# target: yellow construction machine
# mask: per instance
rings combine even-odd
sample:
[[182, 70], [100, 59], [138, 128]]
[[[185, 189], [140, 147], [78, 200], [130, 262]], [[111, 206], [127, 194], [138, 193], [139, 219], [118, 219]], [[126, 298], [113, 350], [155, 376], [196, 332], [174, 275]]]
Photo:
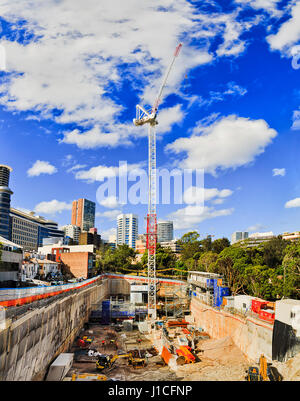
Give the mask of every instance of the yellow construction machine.
[[259, 367], [249, 367], [246, 378], [246, 380], [251, 381], [282, 381], [282, 377], [281, 375], [276, 368], [272, 366], [268, 366], [267, 360], [263, 353], [260, 357], [259, 362]]
[[145, 366], [146, 364], [145, 358], [139, 358], [133, 357], [132, 353], [129, 353], [125, 354], [111, 356], [107, 355], [100, 355], [96, 363], [96, 368], [101, 371], [105, 369], [111, 369], [117, 359], [122, 358], [127, 358], [128, 360], [129, 365], [130, 365], [135, 368], [141, 368]]

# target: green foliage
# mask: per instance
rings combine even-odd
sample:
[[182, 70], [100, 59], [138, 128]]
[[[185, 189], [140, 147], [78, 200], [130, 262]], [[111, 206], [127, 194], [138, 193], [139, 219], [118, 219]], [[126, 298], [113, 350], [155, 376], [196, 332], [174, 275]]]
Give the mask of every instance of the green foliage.
[[[210, 237], [200, 240], [200, 234], [196, 231], [192, 231], [183, 235], [179, 241], [182, 251], [179, 259], [170, 249], [163, 248], [158, 243], [156, 256], [157, 272], [161, 271], [161, 274], [177, 276], [179, 278], [184, 278], [189, 270], [196, 270], [223, 274], [233, 294], [243, 293], [269, 300], [275, 300], [284, 296], [300, 300], [300, 243], [292, 243], [283, 239], [279, 236], [263, 244], [253, 247], [247, 247], [238, 244], [230, 245], [228, 238], [221, 238], [214, 241]], [[96, 264], [99, 272], [104, 271], [117, 271], [128, 274], [128, 268], [137, 271], [147, 269], [148, 256], [147, 249], [139, 263], [134, 263], [136, 252], [125, 244], [114, 250], [104, 245], [98, 252]]]
[[120, 272], [127, 269], [131, 268], [136, 255], [135, 251], [127, 245], [119, 245], [115, 250], [108, 246], [102, 248], [97, 252], [96, 265], [98, 273], [105, 271], [114, 272]]
[[284, 255], [285, 248], [290, 244], [290, 241], [284, 240], [283, 240], [281, 236], [277, 236], [279, 237], [274, 238], [267, 242], [263, 245], [263, 258], [264, 264], [274, 269], [278, 267], [282, 264]]
[[283, 292], [285, 297], [289, 297], [299, 299], [300, 297], [300, 244], [295, 243], [293, 244], [289, 244], [285, 249], [285, 255], [283, 259], [282, 267], [283, 273]]
[[[175, 255], [171, 250], [170, 248], [164, 248], [158, 243], [156, 247], [156, 267], [157, 271], [164, 269], [171, 268], [175, 268], [176, 263], [177, 259]], [[141, 265], [142, 263], [143, 268], [147, 268], [148, 258], [148, 251], [146, 250], [141, 260]]]

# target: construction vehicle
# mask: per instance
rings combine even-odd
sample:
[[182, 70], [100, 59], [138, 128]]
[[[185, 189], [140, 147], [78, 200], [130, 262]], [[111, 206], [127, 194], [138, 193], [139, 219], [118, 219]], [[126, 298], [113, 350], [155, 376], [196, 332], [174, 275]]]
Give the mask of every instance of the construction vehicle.
[[113, 366], [116, 360], [120, 358], [127, 358], [128, 360], [129, 365], [130, 365], [134, 368], [141, 368], [145, 366], [146, 364], [145, 358], [134, 358], [131, 353], [127, 353], [129, 354], [124, 354], [111, 356], [107, 355], [100, 355], [97, 362], [96, 363], [96, 368], [101, 371], [105, 369], [111, 369]]
[[282, 381], [282, 376], [274, 366], [269, 366], [271, 365], [267, 363], [266, 357], [262, 354], [260, 357], [259, 362], [259, 367], [249, 367], [246, 378], [246, 380], [251, 381]]
[[191, 347], [185, 345], [181, 345], [176, 351], [176, 353], [178, 356], [176, 360], [177, 365], [182, 365], [190, 363], [194, 363], [196, 362], [196, 358], [191, 351]]

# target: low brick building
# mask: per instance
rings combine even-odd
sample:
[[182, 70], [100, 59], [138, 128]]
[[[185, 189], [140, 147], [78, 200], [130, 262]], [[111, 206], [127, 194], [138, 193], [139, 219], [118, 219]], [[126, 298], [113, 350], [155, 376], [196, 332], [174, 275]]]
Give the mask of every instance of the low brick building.
[[87, 278], [92, 277], [93, 273], [94, 261], [94, 257], [93, 253], [89, 252], [68, 252], [60, 254], [61, 261], [65, 267], [69, 269], [72, 274], [77, 278], [82, 277]]

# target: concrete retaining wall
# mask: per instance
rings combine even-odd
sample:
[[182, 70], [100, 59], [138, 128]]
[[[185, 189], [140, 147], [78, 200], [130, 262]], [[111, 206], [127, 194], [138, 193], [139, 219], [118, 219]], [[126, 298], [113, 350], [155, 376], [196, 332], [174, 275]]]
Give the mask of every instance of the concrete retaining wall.
[[48, 306], [33, 310], [14, 321], [9, 319], [5, 322], [7, 326], [0, 333], [0, 381], [19, 381], [42, 380], [50, 363], [62, 352], [66, 351], [88, 319], [91, 309], [91, 304], [96, 304], [107, 297], [109, 293], [108, 288], [108, 280], [100, 281], [99, 282], [52, 303]]
[[220, 310], [220, 311], [205, 304], [194, 298], [192, 298], [191, 307], [191, 312], [197, 326], [203, 328], [211, 337], [219, 339], [229, 336], [231, 337], [236, 345], [250, 360], [257, 361], [262, 353], [263, 353], [270, 362], [272, 359], [272, 339], [273, 325], [258, 320], [253, 317], [244, 317]]

